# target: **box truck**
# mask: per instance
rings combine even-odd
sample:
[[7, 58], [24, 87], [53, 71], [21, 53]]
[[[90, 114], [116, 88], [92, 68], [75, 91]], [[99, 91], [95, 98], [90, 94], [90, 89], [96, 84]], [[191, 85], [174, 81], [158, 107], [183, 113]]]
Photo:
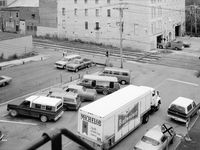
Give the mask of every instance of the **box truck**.
[[160, 100], [159, 92], [155, 92], [154, 88], [142, 86], [129, 85], [113, 93], [102, 98], [83, 107], [79, 109], [78, 116], [78, 133], [79, 137], [88, 143], [94, 148], [100, 150], [104, 149], [109, 149], [112, 147], [131, 132], [139, 126], [140, 124], [148, 122], [150, 113], [153, 111], [158, 110], [161, 103], [161, 98]]

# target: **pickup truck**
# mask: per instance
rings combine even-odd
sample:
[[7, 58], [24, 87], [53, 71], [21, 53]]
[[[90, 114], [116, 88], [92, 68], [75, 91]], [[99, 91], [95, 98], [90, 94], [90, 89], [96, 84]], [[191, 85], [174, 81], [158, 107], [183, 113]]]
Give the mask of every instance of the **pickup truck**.
[[8, 84], [12, 81], [12, 78], [7, 76], [0, 76], [0, 86], [4, 86]]
[[157, 47], [161, 49], [166, 48], [164, 49], [169, 49], [182, 50], [184, 47], [184, 45], [182, 41], [170, 41], [172, 42], [162, 43], [158, 43]]
[[71, 62], [66, 65], [66, 69], [69, 71], [73, 71], [77, 72], [82, 69], [91, 67], [93, 63], [93, 61], [89, 59], [85, 58], [81, 59], [75, 59], [75, 60]]
[[52, 98], [44, 96], [32, 95], [21, 102], [21, 103], [17, 101], [14, 103], [15, 102], [7, 104], [7, 110], [12, 117], [16, 117], [18, 115], [28, 116], [30, 117], [39, 118], [42, 122], [46, 122], [48, 120], [53, 120], [55, 121], [62, 116], [63, 112], [63, 101], [60, 99], [56, 98]]
[[168, 117], [170, 117], [172, 119], [185, 123], [189, 122], [191, 118], [197, 114], [198, 114], [199, 109], [200, 107], [200, 103], [196, 104], [194, 100], [187, 98], [183, 97], [179, 97], [173, 101], [169, 106], [168, 111], [167, 109]]

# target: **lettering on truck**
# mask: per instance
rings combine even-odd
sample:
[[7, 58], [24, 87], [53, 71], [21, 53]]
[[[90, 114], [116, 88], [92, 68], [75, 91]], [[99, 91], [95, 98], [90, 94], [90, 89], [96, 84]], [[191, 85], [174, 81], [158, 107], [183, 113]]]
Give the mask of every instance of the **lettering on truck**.
[[125, 125], [130, 121], [138, 117], [138, 106], [139, 104], [138, 103], [129, 111], [118, 115], [118, 132], [122, 127], [123, 129], [124, 124]]

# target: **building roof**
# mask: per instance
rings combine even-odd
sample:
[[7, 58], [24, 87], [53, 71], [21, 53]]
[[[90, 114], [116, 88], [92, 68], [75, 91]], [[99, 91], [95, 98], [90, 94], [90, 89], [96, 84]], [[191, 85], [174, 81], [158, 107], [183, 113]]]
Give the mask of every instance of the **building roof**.
[[85, 106], [81, 108], [80, 107], [80, 111], [88, 112], [89, 113], [103, 118], [112, 113], [113, 113], [118, 110], [122, 107], [136, 99], [137, 99], [146, 93], [150, 91], [150, 88], [146, 87], [131, 85], [129, 85], [115, 92], [100, 99]]
[[10, 7], [39, 7], [39, 0], [15, 0], [7, 4], [9, 8]]

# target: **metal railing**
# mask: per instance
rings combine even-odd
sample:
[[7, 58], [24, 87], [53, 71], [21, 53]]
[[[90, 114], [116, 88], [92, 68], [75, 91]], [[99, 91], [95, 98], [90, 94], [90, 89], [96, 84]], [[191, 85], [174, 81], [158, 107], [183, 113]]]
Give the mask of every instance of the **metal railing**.
[[48, 142], [51, 141], [51, 150], [62, 150], [62, 135], [66, 136], [67, 137], [78, 144], [82, 146], [88, 150], [96, 150], [93, 148], [88, 144], [81, 139], [76, 135], [70, 131], [64, 128], [59, 129], [55, 128], [46, 133], [42, 133], [44, 134], [39, 138], [28, 145], [23, 149], [26, 150], [34, 150], [41, 147], [42, 146]]

